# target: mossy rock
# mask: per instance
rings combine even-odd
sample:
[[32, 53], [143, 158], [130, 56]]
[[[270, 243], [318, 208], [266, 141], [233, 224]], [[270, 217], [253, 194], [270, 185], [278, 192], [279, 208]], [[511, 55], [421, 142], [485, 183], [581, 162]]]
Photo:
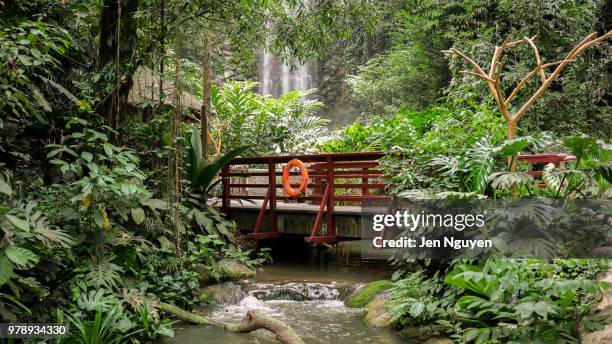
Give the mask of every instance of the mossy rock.
[[215, 280], [212, 273], [209, 268], [206, 265], [202, 264], [197, 264], [195, 268], [195, 270], [198, 274], [198, 279], [200, 283], [201, 286], [205, 286], [213, 283]]
[[362, 288], [348, 298], [346, 302], [346, 306], [353, 308], [363, 308], [367, 306], [377, 295], [387, 290], [392, 286], [392, 282], [388, 280], [380, 280], [371, 283]]
[[218, 262], [216, 268], [216, 272], [220, 275], [220, 279], [226, 281], [235, 281], [243, 279], [253, 278], [255, 275], [255, 271], [239, 261], [235, 259], [225, 258]]
[[364, 319], [367, 324], [375, 328], [388, 328], [393, 325], [393, 321], [390, 315], [387, 310], [387, 298], [379, 296], [367, 304], [366, 308], [367, 312]]
[[231, 282], [226, 283], [211, 285], [201, 289], [200, 292], [201, 292], [200, 297], [206, 299], [202, 301], [208, 304], [237, 304], [244, 296], [240, 289], [240, 286], [235, 284]]

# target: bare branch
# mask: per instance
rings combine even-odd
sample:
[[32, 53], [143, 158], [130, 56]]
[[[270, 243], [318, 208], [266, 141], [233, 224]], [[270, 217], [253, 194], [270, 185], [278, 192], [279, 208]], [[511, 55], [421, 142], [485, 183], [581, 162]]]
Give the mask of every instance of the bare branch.
[[451, 48], [450, 50], [444, 50], [442, 51], [443, 53], [454, 54], [459, 56], [472, 65], [477, 72], [483, 75], [486, 75], [481, 67], [474, 61], [468, 57], [463, 53], [455, 48]]
[[[520, 44], [526, 42], [523, 40], [517, 40], [508, 43], [504, 43], [503, 45], [504, 49], [511, 48], [512, 48]], [[537, 38], [537, 35], [535, 35], [529, 39], [533, 41]]]
[[[612, 29], [605, 34], [596, 39], [591, 40], [585, 43], [581, 46], [574, 52], [574, 56], [576, 56], [582, 52], [584, 50], [588, 48], [599, 44], [611, 37], [612, 37]], [[596, 33], [592, 33], [595, 34], [596, 36]]]
[[571, 59], [569, 60], [562, 60], [554, 62], [548, 63], [545, 64], [541, 66], [542, 69], [547, 68], [558, 65], [564, 63], [568, 63], [576, 61], [576, 59]]
[[544, 69], [540, 68], [542, 64], [542, 60], [540, 56], [539, 51], [532, 39], [525, 36], [524, 38], [523, 36], [523, 40], [528, 43], [534, 52], [534, 53], [536, 60], [537, 65], [537, 69], [539, 69], [539, 73], [541, 81], [543, 84], [546, 80], [546, 75]]
[[489, 82], [494, 82], [496, 81], [490, 78], [486, 75], [481, 74], [476, 72], [462, 70], [460, 73], [473, 76], [480, 78]]
[[525, 76], [515, 87], [511, 93], [507, 98], [505, 101], [505, 106], [509, 106], [512, 100], [518, 93], [523, 86], [532, 78], [538, 73], [538, 68], [536, 68]]
[[514, 117], [517, 121], [524, 115], [526, 111], [541, 95], [560, 74], [563, 69], [571, 62], [575, 60], [577, 56], [587, 48], [599, 44], [612, 36], [612, 29], [605, 34], [596, 39], [592, 39], [598, 34], [594, 32], [590, 34], [571, 50], [565, 58], [558, 63], [555, 69], [547, 79], [525, 104], [519, 109]]

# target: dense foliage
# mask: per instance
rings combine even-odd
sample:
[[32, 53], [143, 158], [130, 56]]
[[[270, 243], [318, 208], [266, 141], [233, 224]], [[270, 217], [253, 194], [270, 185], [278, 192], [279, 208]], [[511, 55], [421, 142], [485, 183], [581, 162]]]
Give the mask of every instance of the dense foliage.
[[[390, 48], [359, 67], [348, 80], [354, 96], [367, 114], [391, 114], [403, 106], [420, 110], [432, 104], [444, 94], [463, 99], [466, 94], [477, 92], [486, 97], [490, 97], [482, 80], [457, 73], [466, 69], [462, 61], [447, 59], [439, 51], [457, 47], [483, 66], [488, 66], [495, 46], [509, 38], [520, 39], [524, 36], [538, 36], [537, 43], [544, 60], [555, 61], [560, 59], [590, 32], [604, 33], [610, 29], [609, 4], [605, 1], [485, 1], [481, 0], [459, 1], [380, 1], [379, 18], [386, 21], [369, 41], [381, 36], [390, 41]], [[540, 99], [521, 125], [531, 130], [582, 131], [609, 138], [609, 101], [610, 87], [609, 76], [611, 57], [609, 43], [587, 52], [562, 75], [560, 80]], [[510, 87], [516, 85], [525, 73], [531, 70], [535, 63], [529, 47], [525, 45], [504, 60], [504, 69], [511, 71], [501, 83]], [[531, 94], [537, 85], [530, 82], [522, 97]]]
[[[459, 343], [559, 342], [568, 343], [577, 343], [578, 324], [581, 320], [592, 330], [601, 329], [606, 322], [605, 317], [588, 315], [591, 307], [597, 302], [599, 293], [609, 287], [604, 283], [599, 283], [591, 280], [598, 271], [606, 266], [597, 261], [583, 260], [559, 260], [549, 263], [538, 260], [513, 260], [492, 258], [480, 265], [476, 265], [465, 262], [456, 262], [444, 278], [437, 274], [428, 279], [421, 271], [412, 273], [397, 281], [390, 291], [391, 306], [390, 311], [394, 319], [408, 328], [411, 336], [450, 335]], [[426, 326], [419, 331], [414, 326]]]
[[[200, 287], [226, 278], [219, 262], [227, 258], [253, 269], [270, 259], [266, 250], [250, 247], [232, 223], [210, 203], [219, 192], [221, 167], [237, 156], [382, 150], [388, 154], [381, 161], [388, 193], [398, 198], [483, 198], [610, 199], [612, 162], [610, 139], [610, 41], [584, 53], [536, 103], [522, 122], [517, 139], [505, 140], [505, 124], [481, 80], [459, 73], [464, 63], [443, 57], [441, 49], [460, 48], [485, 66], [495, 45], [509, 38], [537, 35], [544, 61], [559, 59], [591, 30], [601, 34], [610, 28], [610, 4], [604, 0], [565, 1], [438, 1], [164, 0], [0, 1], [0, 321], [70, 322], [74, 331], [60, 343], [144, 343], [173, 334], [172, 321], [157, 307], [161, 301], [189, 309], [212, 301]], [[589, 329], [599, 329], [605, 320], [587, 314], [605, 287], [594, 281], [607, 262], [494, 258], [486, 261], [431, 261], [402, 256], [394, 261], [398, 270], [390, 294], [390, 311], [397, 325], [451, 336], [459, 342], [574, 342], [579, 322]], [[321, 76], [322, 95], [363, 111], [363, 117], [344, 129], [329, 133], [324, 104], [314, 99], [315, 90], [295, 90], [276, 98], [256, 94], [255, 69], [261, 49], [277, 54], [284, 62], [326, 57], [320, 68], [332, 76]], [[517, 162], [520, 153], [561, 152], [574, 154], [576, 160], [560, 166], [546, 164], [537, 178], [528, 173], [533, 166]], [[504, 85], [513, 85], [536, 63], [527, 45], [506, 56]], [[608, 233], [597, 233], [590, 240], [609, 240]], [[528, 83], [519, 99], [535, 89]]]

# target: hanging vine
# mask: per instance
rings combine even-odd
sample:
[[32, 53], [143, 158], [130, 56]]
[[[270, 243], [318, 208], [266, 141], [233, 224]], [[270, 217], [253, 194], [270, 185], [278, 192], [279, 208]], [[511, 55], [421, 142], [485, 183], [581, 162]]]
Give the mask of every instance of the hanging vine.
[[175, 68], [174, 85], [174, 104], [172, 121], [170, 129], [170, 142], [172, 142], [173, 148], [170, 154], [168, 169], [168, 202], [170, 206], [170, 222], [173, 228], [174, 234], [174, 248], [177, 255], [181, 254], [181, 235], [183, 230], [183, 226], [181, 221], [179, 205], [182, 191], [180, 182], [181, 178], [182, 150], [180, 134], [182, 119], [181, 88], [181, 77], [180, 54], [181, 45], [180, 18], [180, 7], [177, 1], [176, 10], [176, 29], [174, 64]]

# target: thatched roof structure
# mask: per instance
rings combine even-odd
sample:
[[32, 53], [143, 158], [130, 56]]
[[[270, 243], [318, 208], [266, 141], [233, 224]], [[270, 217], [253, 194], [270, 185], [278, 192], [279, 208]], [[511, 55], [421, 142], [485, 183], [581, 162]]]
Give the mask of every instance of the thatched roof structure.
[[[150, 69], [146, 67], [139, 67], [133, 75], [133, 85], [128, 96], [128, 104], [136, 105], [144, 101], [156, 103], [159, 101], [159, 91], [160, 77]], [[184, 108], [188, 108], [193, 112], [201, 112], [202, 103], [198, 98], [186, 92], [181, 92], [181, 104]], [[163, 85], [164, 104], [168, 106], [174, 107], [175, 97], [175, 89], [173, 80], [164, 80]]]

